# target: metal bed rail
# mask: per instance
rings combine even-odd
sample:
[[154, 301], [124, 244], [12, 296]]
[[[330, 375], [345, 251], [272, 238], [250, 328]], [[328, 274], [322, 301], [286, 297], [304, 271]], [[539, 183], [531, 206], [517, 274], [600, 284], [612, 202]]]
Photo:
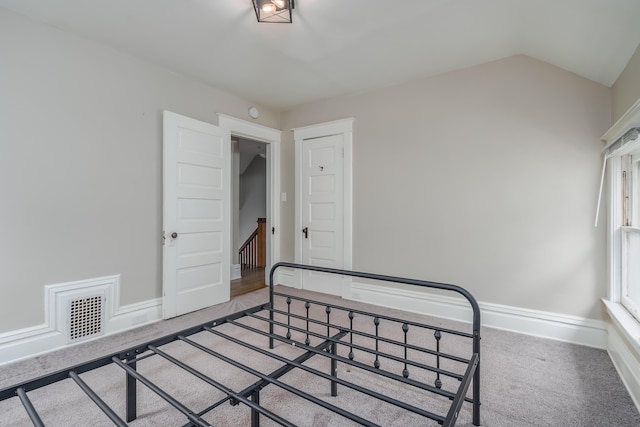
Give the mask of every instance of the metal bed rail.
[[[33, 424], [38, 427], [45, 425], [33, 404], [27, 395], [28, 392], [71, 378], [107, 416], [118, 426], [125, 426], [137, 417], [136, 404], [137, 389], [136, 381], [144, 378], [135, 371], [136, 363], [155, 354], [156, 353], [147, 353], [153, 348], [161, 346], [180, 339], [180, 337], [189, 336], [204, 331], [206, 327], [220, 325], [246, 315], [246, 313], [250, 313], [268, 309], [267, 304], [263, 304], [245, 310], [212, 320], [190, 328], [155, 339], [145, 343], [86, 362], [10, 386], [0, 390], [0, 401], [15, 397], [19, 398]], [[126, 370], [126, 422], [121, 419], [89, 386], [82, 381], [78, 375], [114, 363]], [[184, 410], [188, 418], [195, 413], [181, 404], [158, 388], [151, 384], [150, 388], [170, 404]], [[204, 426], [211, 425], [203, 420], [193, 418], [193, 425]]]
[[[278, 262], [270, 272], [269, 303], [228, 315], [146, 343], [0, 390], [0, 401], [17, 396], [35, 426], [45, 426], [27, 392], [70, 378], [116, 426], [126, 426], [137, 417], [136, 399], [138, 382], [143, 384], [186, 418], [185, 427], [212, 425], [202, 417], [224, 403], [242, 404], [250, 409], [252, 427], [258, 427], [262, 415], [281, 425], [290, 426], [295, 425], [273, 410], [260, 404], [260, 391], [266, 387], [275, 387], [362, 425], [373, 426], [377, 424], [330, 402], [281, 381], [282, 376], [294, 370], [302, 371], [330, 381], [330, 396], [337, 396], [339, 385], [434, 421], [447, 427], [455, 424], [464, 401], [473, 403], [473, 424], [479, 425], [479, 405], [480, 317], [477, 303], [467, 291], [457, 286], [364, 273]], [[474, 313], [471, 333], [408, 321], [285, 294], [274, 289], [274, 272], [281, 267], [293, 268], [436, 288], [459, 293], [469, 300]], [[221, 392], [223, 397], [198, 411], [188, 407], [136, 369], [138, 364], [154, 355]], [[394, 381], [401, 385], [425, 391], [451, 402], [447, 414], [441, 415], [338, 376], [338, 363]], [[159, 347], [176, 340], [255, 377], [255, 382], [237, 391], [171, 355]], [[118, 365], [126, 374], [124, 420], [87, 384], [80, 378], [81, 374], [109, 364]], [[204, 331], [272, 359], [280, 366], [268, 373], [260, 371], [187, 337]], [[224, 323], [266, 338], [272, 350], [275, 341], [296, 347], [300, 353], [297, 357], [289, 358], [239, 339], [218, 329]], [[473, 349], [470, 357], [462, 357], [440, 350], [441, 337], [448, 334], [471, 340]], [[409, 328], [430, 330], [435, 338], [436, 350], [408, 343]], [[428, 372], [436, 378], [434, 386], [410, 377], [410, 367]], [[403, 339], [390, 338], [378, 332], [383, 323], [399, 326]], [[354, 326], [355, 316], [368, 317], [375, 329], [374, 333], [362, 331]], [[329, 374], [304, 363], [313, 357], [328, 359]], [[408, 350], [436, 360], [435, 366], [408, 358]], [[464, 374], [440, 367], [441, 360], [464, 367]], [[444, 389], [441, 379], [447, 377], [460, 384], [453, 389]], [[356, 359], [354, 352], [376, 358], [373, 364], [364, 363]], [[276, 307], [275, 297], [285, 299], [286, 311]], [[291, 305], [295, 302], [303, 305], [302, 314], [292, 312]], [[321, 310], [325, 319], [310, 317], [310, 310]], [[354, 342], [354, 336], [372, 342], [371, 347]], [[388, 369], [386, 365], [400, 365], [403, 369], [399, 373]], [[473, 398], [465, 397], [473, 382]], [[249, 320], [264, 326], [260, 328], [249, 325]], [[379, 344], [394, 349], [382, 351]], [[275, 318], [286, 317], [286, 323]], [[283, 332], [274, 334], [274, 327]], [[340, 322], [335, 317], [341, 312]]]
[[[269, 305], [271, 309], [269, 313], [269, 334], [273, 335], [275, 323], [274, 300], [276, 296], [295, 298], [275, 291], [274, 286], [274, 278], [277, 268], [286, 268], [332, 274], [340, 276], [347, 276], [386, 282], [404, 284], [426, 288], [438, 289], [459, 294], [467, 300], [472, 310], [472, 333], [468, 334], [464, 332], [416, 323], [411, 325], [435, 330], [437, 346], [435, 353], [427, 349], [422, 349], [437, 356], [437, 365], [434, 371], [439, 372], [440, 357], [451, 358], [451, 356], [439, 351], [440, 337], [443, 332], [467, 337], [472, 340], [472, 354], [469, 360], [465, 361], [468, 365], [457, 390], [451, 398], [453, 402], [447, 415], [443, 420], [437, 419], [438, 422], [446, 426], [454, 425], [458, 417], [460, 409], [465, 400], [473, 404], [472, 415], [472, 423], [478, 427], [480, 423], [480, 312], [479, 305], [471, 293], [462, 287], [450, 284], [362, 272], [282, 262], [273, 265], [269, 275], [270, 297]], [[421, 385], [410, 382], [405, 368], [402, 377], [380, 370], [377, 349], [379, 337], [374, 337], [376, 341], [376, 359], [374, 363], [375, 372], [436, 393], [440, 393], [440, 380], [438, 372], [435, 390], [425, 384]], [[356, 313], [372, 316], [377, 327], [377, 322], [383, 317], [376, 314], [354, 310], [346, 307], [338, 307], [331, 305], [331, 309], [337, 308], [352, 313]], [[401, 322], [406, 336], [406, 325], [410, 323], [386, 316], [386, 320]], [[343, 363], [352, 364], [351, 353], [348, 359], [333, 356]], [[466, 397], [467, 390], [473, 384], [472, 399]], [[273, 348], [274, 337], [270, 337], [270, 348]], [[358, 366], [368, 370], [368, 366]], [[405, 349], [410, 347], [404, 344]]]

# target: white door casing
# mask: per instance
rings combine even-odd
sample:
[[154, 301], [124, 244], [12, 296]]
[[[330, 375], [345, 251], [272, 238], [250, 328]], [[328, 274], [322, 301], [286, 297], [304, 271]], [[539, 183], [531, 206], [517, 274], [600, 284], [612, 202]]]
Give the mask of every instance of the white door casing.
[[163, 262], [163, 318], [169, 318], [229, 300], [230, 290], [230, 267], [231, 199], [230, 176], [231, 148], [229, 132], [214, 125], [166, 111], [163, 115], [163, 197], [163, 227], [164, 231]]
[[[296, 156], [296, 193], [295, 250], [296, 262], [300, 263], [348, 270], [352, 268], [352, 244], [351, 217], [352, 201], [351, 187], [352, 129], [353, 119], [347, 119], [294, 129]], [[338, 278], [317, 273], [316, 272], [296, 272], [296, 279], [302, 288], [348, 297], [350, 296], [350, 277]]]
[[267, 222], [266, 226], [267, 230], [266, 236], [267, 254], [265, 273], [265, 283], [268, 284], [270, 267], [279, 260], [280, 252], [280, 155], [281, 131], [258, 124], [219, 113], [217, 113], [220, 128], [227, 130], [231, 135], [267, 143]]

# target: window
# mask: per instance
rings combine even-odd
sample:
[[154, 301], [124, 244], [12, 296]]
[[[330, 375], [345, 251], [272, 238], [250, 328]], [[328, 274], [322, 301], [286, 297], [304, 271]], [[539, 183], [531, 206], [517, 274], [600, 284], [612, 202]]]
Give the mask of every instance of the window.
[[619, 157], [621, 186], [622, 191], [618, 202], [621, 206], [620, 245], [620, 302], [636, 319], [640, 320], [640, 149], [636, 149], [629, 154]]
[[[628, 124], [625, 130], [617, 123], [605, 136], [611, 135], [612, 139], [604, 152], [605, 166], [609, 173], [609, 255], [610, 289], [606, 304], [610, 314], [619, 321], [624, 317], [630, 319], [625, 324], [635, 330], [634, 335], [640, 335], [640, 126]], [[640, 100], [636, 111], [640, 115]], [[615, 134], [620, 135], [614, 139]], [[635, 119], [632, 123], [638, 123]]]

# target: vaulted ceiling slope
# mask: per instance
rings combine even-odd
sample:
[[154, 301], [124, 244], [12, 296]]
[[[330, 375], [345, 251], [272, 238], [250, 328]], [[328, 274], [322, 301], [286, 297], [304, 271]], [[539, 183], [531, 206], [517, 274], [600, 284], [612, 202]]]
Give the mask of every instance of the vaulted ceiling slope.
[[550, 63], [607, 86], [615, 82], [640, 42], [640, 0], [408, 0], [387, 2], [368, 0], [297, 0], [292, 24], [257, 24], [250, 0], [0, 0], [0, 6], [33, 19], [85, 37], [192, 77], [245, 98], [283, 111], [315, 100], [366, 91], [518, 54], [524, 54]]

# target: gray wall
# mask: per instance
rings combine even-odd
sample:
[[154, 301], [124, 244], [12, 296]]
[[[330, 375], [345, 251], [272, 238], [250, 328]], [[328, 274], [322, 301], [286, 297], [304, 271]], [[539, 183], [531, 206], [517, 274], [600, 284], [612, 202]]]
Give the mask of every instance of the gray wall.
[[612, 124], [616, 122], [640, 97], [640, 44], [634, 54], [625, 68], [612, 87]]
[[266, 159], [259, 156], [255, 156], [245, 171], [240, 177], [240, 199], [239, 226], [240, 244], [243, 244], [246, 240], [257, 227], [257, 218], [267, 218], [266, 205]]
[[[369, 93], [310, 104], [283, 114], [282, 130], [354, 116], [353, 179], [353, 269], [457, 283], [466, 287], [481, 301], [599, 319], [603, 318], [600, 299], [605, 293], [605, 218], [601, 218], [599, 228], [593, 226], [601, 166], [601, 135], [610, 127], [610, 89], [530, 57], [518, 56]], [[289, 131], [282, 133], [290, 138], [283, 145], [282, 191], [294, 196], [294, 150]], [[291, 229], [283, 230], [282, 255], [287, 262], [294, 259], [294, 236]], [[293, 197], [282, 208], [282, 224], [294, 224]]]
[[[161, 297], [162, 110], [166, 109], [215, 124], [217, 112], [247, 119], [248, 101], [105, 47], [28, 20], [0, 9], [0, 217], [0, 294], [1, 332], [42, 324], [44, 320], [43, 286], [121, 273], [121, 304], [129, 304]], [[280, 128], [279, 112], [260, 105], [260, 124]]]
[[[281, 130], [354, 116], [354, 268], [458, 283], [468, 287], [481, 301], [602, 319], [599, 297], [605, 295], [605, 219], [593, 227], [600, 168], [600, 137], [611, 124], [610, 89], [542, 62], [519, 56], [361, 95], [318, 102], [281, 115], [261, 105], [260, 123]], [[0, 183], [0, 272], [0, 333], [43, 323], [43, 289], [45, 285], [121, 273], [123, 305], [161, 296], [161, 110], [166, 109], [214, 124], [216, 111], [247, 119], [248, 101], [113, 50], [0, 10]], [[282, 189], [290, 197], [282, 206], [282, 260], [293, 260], [294, 212], [294, 154], [291, 139], [282, 144]], [[626, 72], [634, 73], [638, 52]]]

